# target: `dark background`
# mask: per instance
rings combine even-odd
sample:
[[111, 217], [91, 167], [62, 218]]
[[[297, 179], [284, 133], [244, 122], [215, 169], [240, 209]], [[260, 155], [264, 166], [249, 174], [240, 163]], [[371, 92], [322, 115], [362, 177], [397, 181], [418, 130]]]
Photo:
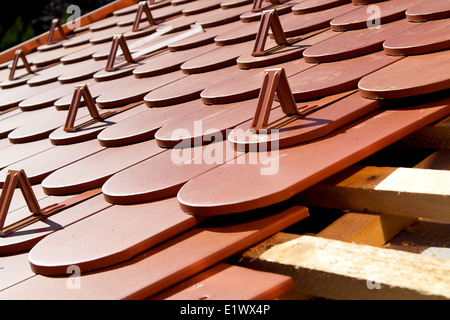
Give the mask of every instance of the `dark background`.
[[54, 18], [60, 18], [63, 24], [72, 13], [67, 14], [67, 9], [69, 5], [79, 5], [82, 15], [114, 1], [115, 0], [94, 0], [90, 1], [86, 0], [7, 0], [0, 12], [0, 51], [3, 51], [15, 45], [41, 34], [49, 29], [51, 22]]

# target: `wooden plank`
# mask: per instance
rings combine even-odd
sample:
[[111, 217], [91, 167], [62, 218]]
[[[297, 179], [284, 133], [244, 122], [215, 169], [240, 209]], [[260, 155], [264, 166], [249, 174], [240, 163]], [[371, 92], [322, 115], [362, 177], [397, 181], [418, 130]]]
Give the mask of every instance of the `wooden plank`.
[[[390, 215], [383, 215], [371, 213], [349, 212], [334, 222], [317, 235], [325, 238], [375, 246], [382, 246], [398, 234], [405, 228], [413, 223], [417, 219], [413, 218]], [[450, 149], [439, 150], [432, 154], [415, 166], [415, 168], [428, 169], [437, 169], [446, 170], [450, 169]]]
[[[444, 258], [450, 258], [450, 250], [448, 249], [450, 240], [448, 234], [450, 223], [446, 221], [426, 219], [417, 219], [417, 221], [409, 226], [393, 239], [384, 246], [386, 247], [406, 251], [424, 254]], [[450, 149], [441, 149], [431, 154], [415, 166], [415, 168], [445, 170], [450, 170]]]
[[301, 204], [368, 212], [406, 216], [416, 218], [420, 217], [445, 220], [450, 220], [449, 206], [450, 208], [450, 171], [413, 168], [363, 167], [354, 166], [335, 175], [310, 188], [296, 196], [297, 201]]
[[441, 149], [432, 154], [417, 165], [414, 168], [431, 169], [450, 170], [450, 149]]
[[280, 243], [275, 239], [271, 238], [244, 253], [240, 261], [240, 265], [259, 270], [284, 274], [293, 278], [296, 283], [296, 288], [310, 293], [316, 296], [332, 299], [355, 299], [359, 300], [380, 299], [408, 299], [450, 299], [450, 260], [415, 254], [407, 252], [356, 244], [310, 236], [298, 236], [295, 240]]
[[[431, 221], [424, 221], [420, 219], [414, 224], [415, 218], [383, 214], [352, 212], [348, 212], [316, 235], [320, 237], [352, 243], [369, 245], [379, 247], [388, 245], [389, 248], [405, 250], [404, 246], [408, 246], [411, 241], [403, 241], [411, 238], [411, 230], [420, 225], [422, 228], [413, 234], [429, 233], [430, 225]], [[448, 170], [450, 167], [450, 150], [439, 150], [432, 154], [415, 166], [415, 168]], [[299, 238], [300, 236], [289, 234], [279, 233], [268, 241], [256, 247], [260, 250], [257, 255], [262, 255], [268, 248], [280, 243]], [[437, 247], [431, 247], [424, 251], [425, 254], [441, 257], [446, 257], [447, 251], [443, 252], [445, 248]], [[435, 244], [435, 238], [431, 239], [425, 239]], [[433, 228], [436, 229], [436, 221], [432, 221]], [[439, 229], [446, 228], [440, 223], [439, 223]], [[296, 290], [301, 292], [303, 288], [296, 287]], [[428, 227], [425, 231], [423, 224]], [[406, 251], [415, 252], [406, 248]], [[415, 245], [413, 249], [417, 249]], [[389, 241], [394, 238], [390, 243]]]
[[427, 219], [417, 219], [417, 221], [406, 228], [384, 246], [386, 248], [400, 250], [418, 254], [431, 255], [437, 257], [449, 259], [450, 257], [450, 222], [446, 221]]
[[407, 217], [390, 215], [354, 212], [349, 212], [334, 222], [316, 235], [324, 238], [369, 245], [380, 247], [382, 246], [405, 228], [417, 219]]
[[406, 147], [422, 148], [441, 149], [450, 149], [450, 117], [448, 117], [435, 124], [423, 128], [419, 130], [405, 138], [397, 142], [396, 145]]

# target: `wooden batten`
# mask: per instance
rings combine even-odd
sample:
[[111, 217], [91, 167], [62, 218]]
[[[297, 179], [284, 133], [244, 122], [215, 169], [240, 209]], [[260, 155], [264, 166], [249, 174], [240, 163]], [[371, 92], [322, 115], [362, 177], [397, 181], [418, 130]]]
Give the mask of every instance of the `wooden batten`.
[[301, 193], [297, 198], [298, 203], [305, 205], [323, 206], [333, 208], [355, 210], [355, 211], [397, 215], [415, 218], [421, 217], [434, 219], [449, 220], [450, 216], [448, 210], [450, 206], [450, 171], [412, 168], [371, 167], [351, 167]]
[[421, 129], [396, 143], [396, 145], [403, 147], [417, 148], [440, 149], [450, 149], [450, 117], [447, 117], [433, 125], [427, 126]]
[[[381, 247], [395, 236], [401, 231], [415, 221], [416, 217], [407, 217], [389, 214], [364, 213], [360, 212], [348, 212], [317, 235], [325, 238]], [[419, 169], [450, 170], [450, 150], [446, 149], [442, 149], [433, 153], [415, 166], [414, 168]]]
[[282, 242], [272, 238], [250, 249], [241, 256], [240, 265], [260, 270], [288, 275], [294, 279], [297, 289], [313, 295], [330, 299], [342, 299], [371, 300], [376, 299], [391, 300], [406, 299], [410, 300], [419, 299], [450, 299], [450, 260], [420, 255], [412, 253], [386, 249], [311, 236], [299, 236], [293, 240]]

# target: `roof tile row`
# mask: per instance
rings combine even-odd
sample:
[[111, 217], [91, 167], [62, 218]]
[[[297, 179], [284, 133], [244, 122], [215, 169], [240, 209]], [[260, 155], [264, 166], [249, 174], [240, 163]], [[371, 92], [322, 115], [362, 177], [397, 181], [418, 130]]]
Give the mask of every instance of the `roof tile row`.
[[[449, 114], [449, 12], [448, 1], [430, 4], [426, 1], [365, 1], [313, 0], [263, 3], [261, 11], [252, 12], [252, 1], [174, 1], [161, 0], [149, 5], [153, 19], [165, 20], [152, 27], [142, 19], [139, 32], [130, 32], [139, 4], [118, 10], [108, 18], [81, 28], [61, 41], [41, 46], [27, 56], [35, 72], [30, 74], [19, 68], [13, 80], [8, 80], [8, 64], [3, 64], [0, 98], [0, 186], [4, 184], [9, 168], [24, 169], [32, 184], [41, 207], [66, 200], [83, 192], [93, 190], [97, 195], [62, 212], [0, 238], [0, 251], [5, 254], [31, 249], [29, 255], [5, 256], [0, 260], [10, 278], [3, 280], [0, 295], [4, 298], [34, 299], [45, 289], [48, 298], [98, 299], [148, 298], [221, 261], [227, 257], [307, 217], [307, 208], [292, 205], [290, 199], [303, 190], [424, 126]], [[278, 91], [277, 99], [291, 94], [296, 101], [297, 113], [291, 116], [278, 102], [267, 104], [268, 135], [248, 132], [261, 94], [271, 90]], [[63, 130], [75, 85], [86, 83], [104, 119], [92, 120], [86, 107], [81, 107], [77, 115], [75, 132]], [[263, 11], [271, 8], [276, 10], [288, 43], [276, 43], [271, 30], [262, 57], [252, 54]], [[117, 32], [123, 33], [128, 47], [138, 61], [128, 62], [119, 57], [112, 72], [104, 71], [113, 38]], [[15, 223], [29, 214], [24, 201], [16, 191], [6, 224]], [[71, 265], [77, 265], [82, 272], [83, 290], [67, 290], [67, 279], [51, 276], [68, 274]], [[285, 70], [289, 85], [261, 86], [266, 69]], [[267, 292], [287, 279], [275, 279], [271, 288], [260, 289]], [[379, 16], [368, 10], [371, 3], [379, 10]], [[23, 265], [29, 262], [34, 272], [48, 276], [35, 275]], [[195, 21], [204, 31], [189, 27]], [[378, 18], [381, 25], [369, 25]], [[413, 96], [412, 100], [393, 100]], [[18, 265], [16, 273], [9, 267]]]

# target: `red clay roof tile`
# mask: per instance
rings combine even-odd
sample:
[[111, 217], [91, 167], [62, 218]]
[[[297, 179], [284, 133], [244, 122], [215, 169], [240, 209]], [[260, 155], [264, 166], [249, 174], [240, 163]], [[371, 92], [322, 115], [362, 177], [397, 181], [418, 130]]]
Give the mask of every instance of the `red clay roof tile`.
[[365, 76], [396, 62], [401, 58], [388, 56], [381, 51], [367, 55], [344, 60], [320, 64], [289, 77], [289, 81], [294, 97], [298, 101], [307, 100], [334, 94], [350, 90], [357, 88], [359, 80]]
[[350, 0], [306, 0], [304, 1], [299, 2], [301, 3], [295, 4], [292, 8], [292, 12], [295, 14], [305, 14], [324, 10], [353, 2]]
[[[44, 116], [37, 118], [33, 121], [29, 122], [18, 127], [8, 134], [8, 138], [11, 143], [18, 144], [41, 140], [42, 139], [48, 138], [51, 133], [52, 132], [61, 126], [61, 124], [66, 122], [67, 116], [67, 111], [53, 111], [53, 112], [49, 114], [42, 113]], [[82, 119], [87, 116], [88, 112], [87, 108], [83, 108], [77, 113], [76, 120]]]
[[[65, 227], [63, 231], [50, 235], [33, 247], [29, 254], [29, 260], [34, 271], [38, 273], [52, 275], [59, 274], [64, 275], [69, 266], [76, 265], [84, 272], [110, 266], [128, 260], [160, 243], [188, 230], [196, 226], [202, 219], [184, 214], [179, 207], [176, 198], [170, 198], [161, 201], [131, 206], [121, 206], [117, 205], [106, 208], [98, 214], [94, 214], [71, 226]], [[124, 214], [129, 218], [124, 221]]]
[[[244, 151], [253, 150], [262, 150], [272, 142], [281, 148], [310, 141], [324, 136], [334, 131], [340, 127], [376, 110], [380, 107], [381, 103], [362, 98], [359, 94], [354, 91], [350, 91], [328, 96], [314, 100], [297, 103], [297, 107], [301, 115], [298, 120], [293, 120], [288, 116], [277, 106], [272, 109], [269, 119], [268, 133], [263, 135], [257, 134], [250, 134], [249, 130], [252, 120], [243, 123], [235, 127], [228, 135], [228, 140], [234, 144], [235, 149]], [[273, 129], [279, 129], [273, 137], [270, 132]]]
[[[81, 278], [83, 290], [67, 290], [67, 277], [50, 277], [36, 276], [21, 282], [5, 291], [0, 292], [0, 298], [17, 299], [31, 299], [44, 290], [48, 293], [40, 298], [45, 299], [142, 299], [152, 296], [197, 273], [220, 262], [224, 259], [264, 239], [268, 236], [306, 218], [308, 214], [304, 207], [293, 207], [282, 212], [279, 210], [273, 211], [271, 216], [252, 221], [240, 222], [234, 225], [207, 225], [202, 228], [194, 228], [124, 263], [104, 269], [100, 272], [81, 273]], [[51, 268], [47, 269], [43, 266], [39, 270], [48, 273], [52, 273]], [[161, 261], [170, 261], [175, 261], [170, 264], [162, 264]]]
[[133, 72], [134, 76], [139, 78], [153, 76], [173, 71], [179, 70], [181, 65], [187, 61], [211, 51], [217, 50], [217, 46], [214, 43], [207, 45], [181, 51], [167, 52], [163, 54], [151, 58], [147, 60], [141, 61], [140, 65], [136, 67]]
[[9, 109], [7, 108], [15, 107], [21, 102], [28, 98], [41, 93], [44, 91], [49, 90], [56, 88], [59, 84], [57, 82], [53, 82], [39, 86], [31, 87], [26, 85], [22, 85], [6, 90], [2, 90], [0, 93], [0, 110]]
[[2, 151], [2, 156], [0, 159], [0, 168], [4, 168], [17, 162], [27, 158], [43, 151], [50, 149], [54, 146], [46, 139], [36, 141], [27, 143], [15, 144], [10, 143], [9, 146]]
[[[384, 99], [402, 98], [435, 92], [449, 88], [450, 82], [448, 75], [450, 71], [450, 50], [432, 53], [428, 53], [420, 56], [409, 56], [378, 71], [368, 75], [361, 79], [358, 85], [362, 95], [367, 98]], [[434, 72], [439, 68], [440, 72]]]
[[358, 8], [351, 4], [344, 4], [344, 5], [302, 15], [298, 15], [292, 14], [282, 15], [280, 18], [284, 31], [287, 37], [297, 36], [303, 34], [320, 29], [326, 28], [330, 28], [330, 22], [337, 17], [341, 16], [353, 11], [357, 10]]
[[370, 27], [390, 22], [404, 18], [406, 10], [424, 1], [422, 0], [396, 0], [394, 1], [383, 1], [378, 3], [372, 7], [368, 7], [364, 6], [335, 18], [330, 23], [331, 29], [337, 31], [345, 31]]
[[[104, 183], [113, 175], [129, 167], [165, 151], [158, 147], [154, 140], [150, 140], [130, 145], [114, 148], [107, 148], [101, 151], [62, 168], [54, 172], [44, 179], [41, 184], [46, 194], [53, 195], [75, 194], [94, 189], [101, 188]], [[109, 159], [117, 159], [113, 161], [109, 161]]]
[[384, 50], [388, 55], [408, 55], [421, 54], [436, 51], [448, 49], [450, 48], [450, 20], [448, 19], [432, 21], [425, 23], [421, 23], [411, 29], [408, 29], [400, 33], [385, 40], [383, 44]]
[[[56, 214], [48, 218], [43, 221], [39, 221], [23, 228], [16, 232], [7, 236], [3, 236], [0, 243], [0, 254], [6, 254], [15, 253], [31, 249], [41, 240], [52, 233], [84, 219], [97, 212], [106, 209], [112, 205], [105, 201], [102, 195], [98, 195], [79, 204], [74, 207], [65, 209], [63, 214]], [[69, 196], [51, 196], [42, 199], [38, 202], [42, 208], [72, 198]], [[22, 218], [29, 216], [28, 208], [23, 208], [15, 211], [10, 216], [16, 221]]]
[[97, 137], [101, 145], [106, 146], [119, 146], [142, 141], [146, 139], [153, 139], [155, 134], [164, 124], [169, 123], [185, 116], [197, 110], [200, 110], [204, 108], [203, 104], [198, 100], [195, 100], [177, 105], [173, 105], [162, 108], [149, 108], [143, 112], [139, 113], [103, 130]]
[[336, 61], [355, 57], [382, 50], [384, 41], [393, 37], [416, 26], [408, 22], [404, 19], [381, 25], [380, 28], [364, 29], [348, 31], [314, 45], [306, 49], [303, 53], [304, 60], [311, 63], [319, 63]]
[[276, 3], [272, 4], [271, 2], [266, 2], [262, 1], [262, 6], [259, 11], [253, 12], [253, 10], [249, 10], [245, 12], [240, 15], [240, 19], [241, 21], [246, 23], [254, 21], [259, 21], [261, 17], [262, 11], [269, 10], [276, 10], [279, 15], [285, 14], [291, 11], [292, 6], [296, 4], [298, 2], [294, 1], [288, 1], [281, 4]]
[[221, 2], [221, 8], [226, 9], [227, 9], [238, 6], [249, 4], [253, 3], [253, 0], [224, 0], [222, 1]]
[[282, 275], [257, 271], [237, 266], [221, 263], [157, 295], [152, 297], [151, 300], [270, 300], [275, 299], [294, 288], [295, 286], [292, 278]]
[[[41, 93], [34, 95], [20, 102], [18, 105], [22, 111], [28, 111], [50, 107], [59, 99], [65, 96], [73, 93], [74, 89], [74, 83], [68, 83], [66, 84], [61, 84], [53, 88], [46, 90]], [[85, 79], [84, 83], [88, 84], [92, 84], [96, 82], [91, 79]]]
[[23, 112], [18, 108], [20, 112], [19, 114], [16, 114], [8, 118], [8, 121], [3, 121], [0, 130], [0, 137], [7, 137], [9, 133], [19, 127], [28, 123], [32, 121], [39, 121], [39, 118], [43, 118], [55, 113], [55, 110], [49, 108], [45, 108], [28, 112]]
[[[112, 203], [125, 204], [148, 202], [176, 195], [181, 186], [194, 177], [204, 173], [233, 159], [238, 155], [226, 141], [219, 141], [219, 142], [207, 145], [190, 148], [182, 148], [169, 152], [163, 152], [149, 159], [128, 168], [110, 178], [104, 184], [102, 190], [107, 200]], [[136, 181], [139, 176], [139, 182]]]
[[[65, 131], [64, 125], [54, 130], [49, 136], [50, 141], [55, 145], [60, 145], [77, 144], [77, 143], [95, 139], [99, 132], [112, 125], [145, 110], [145, 104], [141, 104], [137, 106], [130, 105], [130, 108], [127, 104], [123, 109], [118, 109], [111, 111], [113, 114], [101, 120], [91, 122], [92, 117], [88, 116], [80, 119], [81, 124], [77, 124], [81, 127], [73, 131]], [[109, 114], [105, 112], [100, 115]]]
[[47, 176], [54, 171], [79, 160], [103, 149], [96, 140], [92, 140], [81, 143], [63, 146], [58, 146], [33, 155], [10, 165], [0, 171], [0, 184], [2, 187], [7, 173], [10, 168], [22, 168], [26, 173], [29, 179], [32, 184], [39, 183]]
[[[235, 163], [231, 162], [221, 166], [191, 180], [182, 187], [178, 194], [178, 198], [183, 209], [191, 214], [208, 215], [216, 215], [240, 212], [263, 207], [286, 200], [319, 181], [329, 174], [333, 174], [347, 166], [352, 162], [356, 162], [367, 156], [367, 152], [371, 153], [381, 149], [392, 143], [392, 141], [413, 132], [422, 121], [436, 120], [449, 113], [449, 107], [448, 100], [430, 104], [426, 108], [418, 107], [401, 110], [389, 110], [377, 112], [341, 129], [326, 137], [309, 143], [279, 150], [270, 158], [271, 154], [262, 154], [272, 162], [262, 161], [255, 161], [256, 156], [249, 153], [242, 156], [241, 162]], [[221, 178], [221, 184], [213, 184], [219, 174]], [[265, 168], [270, 173], [266, 175], [262, 174]], [[339, 149], [335, 146], [344, 146]], [[321, 154], [320, 149], [325, 150]], [[234, 188], [228, 188], [232, 184]]]
[[[23, 169], [28, 176], [40, 207], [77, 199], [81, 192], [88, 190], [87, 198], [62, 212], [46, 218], [34, 216], [31, 223], [12, 234], [0, 236], [0, 261], [8, 279], [0, 280], [0, 297], [7, 299], [109, 299], [193, 297], [185, 292], [157, 294], [221, 262], [228, 257], [307, 217], [307, 208], [294, 206], [288, 201], [299, 192], [366, 157], [424, 126], [450, 114], [448, 92], [448, 3], [423, 1], [320, 0], [263, 2], [263, 8], [274, 8], [280, 15], [281, 30], [269, 30], [263, 56], [251, 55], [263, 12], [252, 12], [252, 1], [156, 0], [150, 7], [152, 16], [159, 24], [151, 26], [144, 13], [141, 17], [138, 31], [131, 31], [139, 4], [108, 7], [109, 14], [68, 34], [67, 38], [47, 44], [44, 36], [34, 42], [34, 53], [25, 45], [26, 57], [35, 73], [27, 75], [21, 60], [13, 81], [8, 80], [11, 61], [0, 64], [0, 187], [10, 169]], [[86, 83], [103, 119], [93, 119], [83, 106], [76, 115], [75, 131], [65, 131], [64, 126], [75, 85]], [[273, 90], [276, 102], [266, 101], [269, 135], [249, 131], [260, 95]], [[112, 72], [105, 69], [113, 37], [122, 32], [135, 61], [127, 62], [120, 54]], [[5, 224], [17, 223], [31, 215], [21, 192], [15, 192]], [[275, 297], [289, 289], [292, 282], [277, 278], [256, 291]], [[82, 268], [83, 290], [67, 290], [68, 269], [73, 263]], [[262, 86], [267, 68], [287, 74], [280, 84]], [[296, 101], [296, 112], [286, 115], [294, 103], [279, 106], [292, 93]], [[216, 284], [205, 293], [212, 299], [221, 287]], [[222, 271], [210, 276], [206, 271], [207, 283], [223, 276]], [[274, 40], [283, 32], [289, 43], [277, 44]], [[30, 249], [30, 255], [8, 255]], [[280, 147], [264, 152], [268, 142], [270, 147]], [[232, 214], [225, 217], [199, 217]], [[33, 275], [32, 270], [47, 276]], [[249, 271], [233, 267], [233, 271]]]
[[241, 52], [249, 52], [253, 49], [254, 43], [252, 42], [243, 42], [238, 44], [219, 47], [212, 51], [210, 51], [194, 58], [188, 60], [182, 64], [180, 68], [184, 73], [189, 74], [201, 73], [226, 67], [236, 64], [236, 60], [240, 55]]
[[450, 18], [450, 3], [447, 1], [438, 1], [430, 3], [424, 1], [408, 8], [405, 14], [407, 18], [411, 21], [420, 22], [439, 19]]

